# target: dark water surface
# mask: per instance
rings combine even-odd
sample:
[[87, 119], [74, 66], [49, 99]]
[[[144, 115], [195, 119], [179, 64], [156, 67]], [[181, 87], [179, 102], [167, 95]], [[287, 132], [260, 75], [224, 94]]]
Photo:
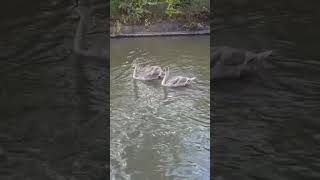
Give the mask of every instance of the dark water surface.
[[258, 52], [265, 50], [274, 50], [274, 54], [270, 60], [270, 66], [263, 76], [233, 81], [221, 81], [212, 83], [212, 93], [214, 108], [212, 129], [214, 136], [212, 143], [212, 165], [214, 176], [222, 179], [271, 180], [279, 179], [283, 180], [320, 179], [320, 123], [319, 119], [320, 111], [319, 107], [320, 103], [320, 61], [319, 48], [320, 32], [319, 17], [315, 16], [318, 11], [305, 1], [295, 2], [293, 4], [279, 3], [270, 4], [259, 8], [248, 8], [244, 11], [229, 14], [217, 11], [216, 18], [213, 25], [215, 29], [211, 35], [213, 47], [226, 46]]
[[[14, 0], [3, 4], [1, 8], [0, 40], [0, 110], [1, 114], [0, 129], [0, 179], [105, 179], [107, 175], [105, 167], [107, 160], [106, 138], [107, 120], [106, 102], [108, 98], [106, 88], [109, 77], [105, 66], [98, 60], [92, 61], [88, 58], [75, 55], [72, 50], [75, 30], [79, 19], [72, 8], [74, 2], [64, 0], [23, 2]], [[106, 3], [95, 2], [94, 9], [96, 27], [92, 27], [91, 32], [97, 37], [106, 37], [106, 33], [102, 33], [104, 25], [100, 24], [105, 20]], [[104, 44], [101, 42], [94, 42], [94, 44]], [[93, 29], [102, 32], [94, 33]], [[89, 42], [94, 40], [89, 37]]]

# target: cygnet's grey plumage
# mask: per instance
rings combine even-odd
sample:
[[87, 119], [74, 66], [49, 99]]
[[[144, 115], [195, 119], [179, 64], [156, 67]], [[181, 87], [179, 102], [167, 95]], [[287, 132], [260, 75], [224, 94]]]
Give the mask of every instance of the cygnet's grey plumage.
[[256, 53], [244, 50], [227, 47], [214, 47], [211, 51], [212, 55], [211, 60], [211, 79], [217, 80], [220, 79], [238, 79], [244, 76], [249, 75], [253, 75], [259, 72], [259, 70], [263, 68], [266, 60], [272, 53], [272, 51], [265, 51], [260, 53]]
[[141, 64], [136, 61], [138, 60], [134, 60], [132, 65], [134, 66], [133, 77], [134, 79], [143, 80], [149, 80], [160, 79], [164, 77], [164, 73], [163, 69], [159, 66], [157, 66], [153, 65], [153, 66], [146, 64]]

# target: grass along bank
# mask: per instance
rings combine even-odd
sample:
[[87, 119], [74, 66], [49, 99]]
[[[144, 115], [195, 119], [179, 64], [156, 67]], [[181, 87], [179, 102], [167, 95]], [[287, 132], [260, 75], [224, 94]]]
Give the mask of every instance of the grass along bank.
[[[158, 31], [168, 31], [172, 30], [183, 31], [202, 29], [206, 26], [210, 25], [208, 21], [210, 12], [210, 0], [111, 0], [110, 16], [111, 18], [111, 35], [115, 36], [118, 34], [129, 32], [133, 33], [138, 32], [142, 32], [149, 31], [153, 32], [152, 29], [159, 28]], [[167, 24], [168, 28], [165, 27]]]

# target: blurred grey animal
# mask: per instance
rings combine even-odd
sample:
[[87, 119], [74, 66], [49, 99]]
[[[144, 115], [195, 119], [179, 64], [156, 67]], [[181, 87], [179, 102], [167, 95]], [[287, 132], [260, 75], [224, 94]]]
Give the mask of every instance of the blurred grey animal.
[[163, 70], [160, 66], [151, 66], [147, 64], [139, 64], [136, 59], [135, 61], [134, 59], [133, 64], [134, 68], [133, 77], [134, 79], [143, 80], [148, 80], [161, 79], [163, 78], [165, 74]]
[[227, 47], [214, 47], [211, 51], [212, 55], [211, 60], [211, 79], [215, 80], [222, 79], [238, 79], [248, 75], [253, 75], [258, 74], [260, 70], [264, 68], [266, 63], [266, 59], [274, 52], [270, 50], [258, 53]]
[[178, 87], [187, 86], [191, 84], [196, 78], [194, 77], [191, 78], [187, 77], [180, 76], [176, 76], [170, 79], [169, 78], [169, 67], [168, 67], [164, 68], [164, 70], [165, 74], [163, 79], [161, 83], [162, 86], [173, 87]]

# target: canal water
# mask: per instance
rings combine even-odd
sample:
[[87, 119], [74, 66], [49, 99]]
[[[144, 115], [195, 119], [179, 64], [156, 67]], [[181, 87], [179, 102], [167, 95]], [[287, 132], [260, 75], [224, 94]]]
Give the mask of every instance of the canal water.
[[261, 72], [262, 76], [253, 76], [242, 80], [218, 81], [212, 83], [212, 102], [214, 106], [212, 129], [214, 136], [212, 140], [212, 160], [213, 176], [219, 179], [229, 180], [236, 179], [256, 180], [260, 179], [267, 180], [282, 179], [280, 180], [320, 179], [320, 158], [319, 154], [320, 146], [320, 123], [319, 119], [320, 89], [320, 57], [318, 51], [320, 37], [319, 33], [320, 29], [318, 11], [310, 1], [294, 1], [290, 3], [275, 1], [264, 5], [256, 4], [252, 1], [245, 1], [250, 3], [246, 4], [241, 11], [223, 11], [218, 7], [213, 25], [215, 29], [212, 33], [211, 39], [213, 47], [220, 47], [224, 46], [241, 49], [245, 51], [261, 52], [267, 50], [273, 50], [273, 54], [269, 59], [268, 67]]
[[[191, 36], [189, 37], [160, 37], [138, 38], [111, 39], [110, 46], [111, 59], [110, 72], [111, 94], [110, 99], [111, 123], [111, 179], [116, 180], [126, 179], [139, 180], [189, 179], [200, 180], [209, 180], [210, 170], [210, 65], [210, 36]], [[170, 66], [170, 74], [198, 78], [191, 87], [172, 88], [161, 86], [161, 80], [146, 82], [132, 79], [134, 60], [152, 65]]]
[[[107, 58], [99, 60], [77, 55], [73, 50], [73, 45], [76, 29], [80, 18], [74, 10], [74, 1], [52, 0], [25, 2], [14, 0], [2, 4], [1, 9], [0, 40], [0, 112], [1, 116], [0, 129], [0, 179], [59, 179], [63, 180], [70, 179], [106, 179], [108, 163], [107, 146], [107, 103], [109, 98], [107, 88], [109, 77], [106, 66]], [[100, 48], [106, 49], [106, 31], [105, 27], [106, 11], [106, 2], [95, 1], [93, 8], [94, 23], [88, 25], [90, 34], [85, 41], [91, 44], [100, 45]], [[101, 40], [95, 42], [96, 38]]]

